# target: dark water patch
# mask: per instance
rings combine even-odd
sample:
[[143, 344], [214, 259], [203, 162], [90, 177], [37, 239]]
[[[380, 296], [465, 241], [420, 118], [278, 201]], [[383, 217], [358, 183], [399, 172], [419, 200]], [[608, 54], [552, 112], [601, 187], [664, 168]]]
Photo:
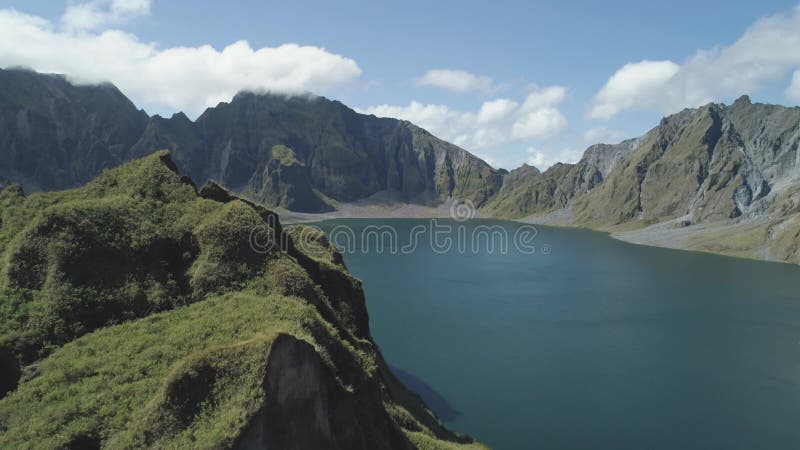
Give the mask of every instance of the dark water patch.
[[391, 371], [404, 385], [420, 395], [429, 409], [435, 413], [439, 419], [445, 422], [449, 422], [455, 419], [460, 413], [452, 407], [446, 399], [423, 380], [420, 378], [408, 372], [391, 365], [389, 367]]

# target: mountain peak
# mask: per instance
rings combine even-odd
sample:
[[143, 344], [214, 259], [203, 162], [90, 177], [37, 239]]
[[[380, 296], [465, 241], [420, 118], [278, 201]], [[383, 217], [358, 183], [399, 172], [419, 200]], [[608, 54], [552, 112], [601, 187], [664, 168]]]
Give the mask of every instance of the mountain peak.
[[747, 95], [743, 95], [738, 98], [735, 101], [732, 106], [743, 105], [748, 105], [752, 104], [750, 97]]
[[261, 91], [243, 90], [235, 94], [230, 103], [246, 100], [276, 100], [281, 101], [294, 100], [303, 100], [310, 101], [323, 99], [324, 100], [331, 101], [326, 98], [307, 92], [290, 93], [271, 91]]
[[541, 173], [540, 169], [537, 167], [526, 162], [519, 167], [519, 170], [526, 172], [537, 173], [535, 174]]

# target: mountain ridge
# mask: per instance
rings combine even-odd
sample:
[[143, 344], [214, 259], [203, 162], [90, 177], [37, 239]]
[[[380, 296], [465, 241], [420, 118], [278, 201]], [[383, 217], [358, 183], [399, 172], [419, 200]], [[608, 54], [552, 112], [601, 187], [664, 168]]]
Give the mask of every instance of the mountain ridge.
[[[406, 215], [445, 215], [451, 202], [468, 201], [484, 216], [596, 229], [633, 242], [800, 263], [793, 243], [800, 176], [800, 108], [754, 103], [744, 95], [730, 105], [711, 103], [664, 117], [658, 125], [641, 136], [614, 144], [594, 144], [573, 164], [558, 163], [544, 171], [525, 165], [513, 170], [495, 169], [465, 150], [436, 137], [409, 122], [360, 114], [339, 102], [320, 97], [269, 95], [244, 92], [207, 110], [193, 121], [181, 112], [166, 118], [146, 115], [112, 85], [75, 87], [62, 77], [0, 69], [0, 178], [37, 189], [61, 189], [80, 183], [104, 170], [163, 148], [169, 149], [178, 168], [200, 184], [213, 179], [243, 196], [281, 210], [306, 213], [302, 218], [360, 215], [379, 216], [396, 208]], [[740, 244], [730, 245], [723, 240], [735, 228]]]
[[[534, 222], [583, 227], [613, 232], [614, 236], [634, 242], [796, 263], [800, 261], [796, 248], [797, 207], [800, 184], [800, 107], [787, 107], [753, 103], [744, 95], [730, 105], [712, 103], [665, 117], [658, 125], [639, 138], [608, 146], [591, 146], [578, 163], [546, 171], [539, 176], [528, 177], [521, 189], [527, 189], [554, 180], [557, 187], [550, 194], [565, 193], [555, 207], [540, 203], [524, 211], [503, 208], [501, 195], [486, 208], [501, 216]], [[614, 161], [609, 162], [607, 156], [599, 157], [597, 151], [612, 152]], [[612, 168], [601, 175], [603, 164]], [[725, 243], [734, 236], [740, 243]]]
[[[339, 102], [316, 96], [292, 96], [240, 92], [231, 100], [206, 109], [194, 122], [180, 111], [167, 118], [145, 114], [112, 85], [74, 86], [61, 76], [16, 70], [0, 70], [0, 128], [4, 137], [0, 144], [7, 158], [0, 159], [0, 176], [22, 183], [29, 190], [67, 189], [84, 183], [103, 170], [164, 148], [171, 151], [178, 167], [200, 184], [213, 179], [244, 195], [274, 207], [304, 212], [332, 211], [336, 202], [352, 202], [383, 192], [395, 193], [400, 200], [423, 204], [436, 204], [449, 197], [468, 198], [478, 205], [484, 204], [500, 186], [502, 175], [480, 159], [406, 121], [360, 114]], [[272, 154], [277, 145], [283, 154], [292, 153], [288, 160]], [[79, 117], [86, 119], [84, 125], [77, 122]]]
[[372, 339], [362, 284], [349, 274], [340, 254], [320, 231], [304, 226], [283, 227], [276, 215], [262, 206], [231, 194], [214, 183], [199, 189], [181, 173], [165, 151], [112, 168], [81, 188], [26, 195], [18, 185], [0, 190], [0, 374], [0, 448], [151, 448], [442, 449], [480, 450], [485, 447], [446, 429], [420, 398], [396, 380]]

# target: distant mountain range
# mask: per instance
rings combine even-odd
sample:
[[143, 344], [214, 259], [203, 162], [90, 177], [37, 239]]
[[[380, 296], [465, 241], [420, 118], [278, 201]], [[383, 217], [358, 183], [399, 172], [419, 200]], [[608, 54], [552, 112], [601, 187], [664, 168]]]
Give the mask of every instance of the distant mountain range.
[[207, 110], [194, 122], [180, 112], [167, 119], [142, 112], [113, 85], [74, 86], [61, 77], [20, 70], [0, 70], [0, 177], [19, 182], [28, 190], [51, 190], [78, 186], [94, 178], [100, 171], [162, 149], [169, 149], [179, 168], [200, 184], [212, 179], [244, 195], [272, 206], [303, 212], [331, 211], [338, 202], [350, 202], [381, 193], [401, 201], [424, 204], [437, 204], [449, 197], [465, 198], [483, 206], [502, 185], [503, 173], [462, 149], [437, 138], [408, 122], [359, 114], [339, 102], [317, 97], [290, 97], [241, 93], [229, 103], [222, 103]]
[[599, 144], [589, 147], [577, 164], [557, 164], [543, 173], [530, 167], [523, 167], [508, 174], [500, 191], [484, 208], [488, 214], [523, 219], [533, 222], [578, 226], [615, 232], [618, 237], [635, 242], [781, 261], [800, 263], [800, 153], [800, 109], [752, 103], [746, 95], [729, 106], [712, 103], [696, 109], [688, 109], [663, 119], [659, 125], [640, 137], [614, 145]]
[[0, 179], [22, 184], [27, 190], [54, 190], [82, 185], [103, 170], [162, 149], [169, 149], [179, 169], [200, 184], [213, 179], [238, 193], [273, 207], [318, 214], [355, 201], [369, 204], [370, 199], [436, 206], [450, 199], [469, 199], [484, 215], [612, 231], [623, 239], [644, 243], [800, 263], [800, 151], [800, 109], [753, 103], [745, 96], [729, 106], [714, 103], [671, 115], [643, 136], [613, 145], [591, 145], [577, 164], [558, 164], [543, 172], [528, 165], [509, 172], [494, 169], [475, 156], [406, 121], [359, 114], [339, 102], [313, 96], [299, 97], [245, 93], [207, 110], [194, 122], [180, 112], [169, 119], [145, 114], [112, 85], [74, 86], [62, 77], [21, 70], [0, 70]]

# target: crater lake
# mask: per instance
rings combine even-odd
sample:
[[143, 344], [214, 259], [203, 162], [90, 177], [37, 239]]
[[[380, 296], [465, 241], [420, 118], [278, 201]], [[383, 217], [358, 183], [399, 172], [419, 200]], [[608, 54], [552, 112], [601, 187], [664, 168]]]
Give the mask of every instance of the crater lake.
[[[627, 244], [596, 232], [538, 226], [529, 247], [522, 249], [513, 240], [522, 224], [474, 219], [464, 223], [439, 219], [347, 219], [317, 223], [343, 251], [349, 269], [365, 283], [372, 334], [400, 378], [417, 391], [448, 426], [473, 436], [497, 449], [557, 448], [742, 449], [796, 449], [800, 440], [800, 267]], [[447, 225], [453, 230], [439, 236], [452, 238], [449, 250], [431, 244], [431, 236]], [[508, 235], [508, 251], [502, 252], [500, 228]], [[489, 247], [486, 229], [494, 230], [494, 248]], [[458, 248], [459, 231], [466, 236], [466, 245]], [[470, 236], [481, 243], [473, 249]]]

